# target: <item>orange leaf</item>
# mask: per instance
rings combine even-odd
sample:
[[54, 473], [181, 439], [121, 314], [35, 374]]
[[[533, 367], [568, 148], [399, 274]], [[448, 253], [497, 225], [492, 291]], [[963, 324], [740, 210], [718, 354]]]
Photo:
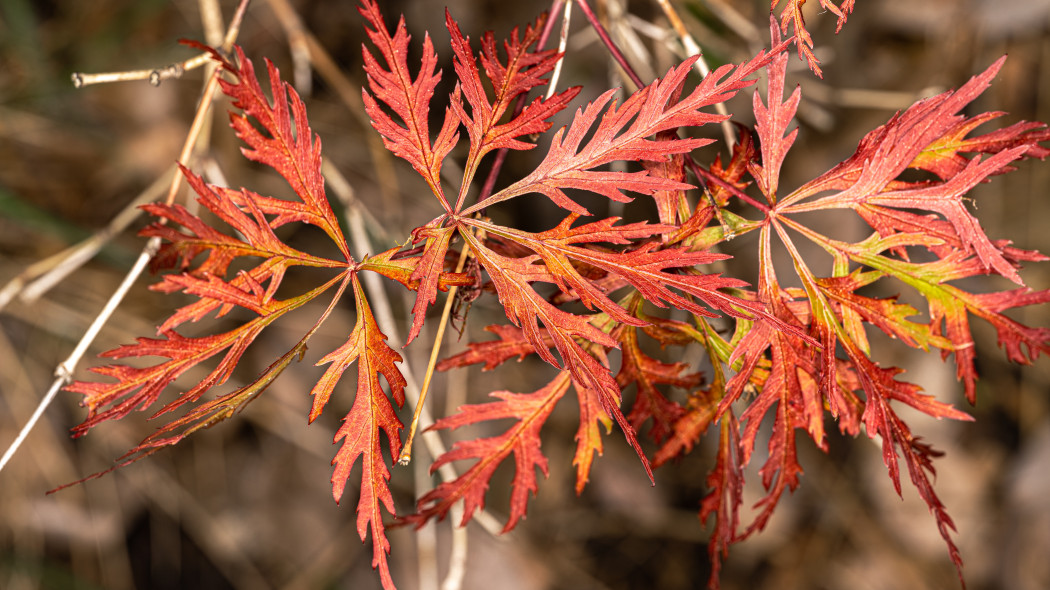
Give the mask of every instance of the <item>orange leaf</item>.
[[353, 405], [335, 436], [334, 442], [344, 441], [332, 463], [335, 467], [332, 477], [333, 498], [338, 502], [342, 496], [353, 465], [362, 457], [361, 487], [357, 510], [357, 527], [360, 538], [365, 541], [370, 527], [373, 541], [373, 567], [379, 570], [384, 588], [393, 589], [393, 584], [387, 560], [390, 544], [386, 536], [381, 508], [392, 514], [396, 514], [388, 482], [391, 477], [381, 450], [381, 432], [385, 433], [392, 456], [397, 457], [401, 448], [400, 432], [403, 426], [379, 381], [381, 375], [389, 385], [393, 398], [399, 407], [404, 404], [405, 379], [395, 365], [403, 359], [385, 344], [386, 338], [376, 323], [356, 275], [352, 279], [357, 306], [357, 321], [347, 342], [320, 360], [318, 364], [331, 364], [311, 392], [314, 398], [310, 421], [319, 416], [341, 376], [352, 363], [358, 362], [357, 391]]

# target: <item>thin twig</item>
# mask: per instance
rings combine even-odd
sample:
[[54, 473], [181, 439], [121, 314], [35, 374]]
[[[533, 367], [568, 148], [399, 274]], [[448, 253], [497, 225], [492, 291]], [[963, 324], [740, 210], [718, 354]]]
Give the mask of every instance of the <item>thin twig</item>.
[[[416, 552], [418, 575], [418, 590], [438, 590], [440, 578], [437, 553], [438, 539], [437, 522], [430, 521], [415, 530]], [[416, 498], [422, 497], [430, 488], [432, 479], [429, 474], [429, 467], [425, 462], [417, 461], [413, 464], [413, 474], [414, 492]]]
[[223, 42], [225, 29], [221, 7], [218, 0], [198, 0], [198, 7], [205, 40], [209, 45], [217, 46]]
[[746, 41], [753, 50], [764, 46], [764, 38], [760, 29], [754, 25], [750, 19], [739, 12], [725, 0], [707, 0], [705, 7], [737, 35]]
[[110, 317], [122, 301], [124, 296], [144, 269], [160, 244], [160, 238], [151, 238], [139, 256], [132, 268], [107, 302], [103, 309], [87, 330], [71, 354], [55, 370], [56, 378], [30, 418], [0, 459], [0, 472], [23, 442], [55, 397], [61, 387], [71, 382], [73, 370]]
[[[226, 33], [226, 29], [219, 0], [198, 0], [198, 6], [205, 40], [207, 44], [213, 47], [222, 47], [226, 55], [232, 47], [232, 39]], [[203, 146], [210, 145], [211, 141], [210, 135], [213, 128], [214, 110], [209, 109], [199, 137], [196, 144]], [[214, 73], [215, 69], [219, 67], [218, 62], [213, 61], [206, 66], [204, 79], [209, 79]], [[185, 205], [192, 214], [197, 214], [199, 210], [199, 204], [191, 198]]]
[[615, 37], [618, 41], [625, 58], [632, 59], [631, 63], [635, 70], [643, 80], [651, 80], [657, 78], [658, 74], [653, 67], [654, 60], [639, 36], [638, 32], [631, 22], [625, 6], [625, 0], [605, 0], [604, 5], [605, 18], [611, 37]]
[[[466, 562], [468, 554], [468, 530], [459, 524], [462, 520], [464, 508], [462, 503], [457, 502], [450, 509], [449, 519], [454, 525], [451, 530], [452, 542], [449, 559], [449, 568], [445, 578], [442, 583], [441, 590], [459, 590], [462, 586], [466, 571]], [[478, 515], [476, 513], [475, 521]]]
[[558, 60], [552, 73], [545, 99], [550, 99], [555, 93], [565, 59], [565, 54], [567, 46], [569, 29], [571, 20], [572, 2], [566, 2], [563, 15], [562, 26], [559, 37], [559, 42], [558, 51], [561, 55]]
[[[694, 64], [694, 68], [705, 78], [710, 73], [710, 69], [699, 46], [685, 27], [680, 17], [668, 0], [656, 0], [660, 6], [682, 44], [687, 56], [697, 56], [698, 58]], [[731, 153], [737, 141], [736, 133], [729, 118], [729, 113], [725, 103], [716, 103], [715, 108], [718, 113], [726, 118], [721, 124], [729, 153]]]
[[161, 68], [92, 74], [77, 72], [71, 74], [72, 82], [75, 88], [82, 88], [89, 85], [126, 81], [148, 80], [151, 85], [158, 86], [165, 80], [182, 77], [185, 72], [202, 66], [212, 61], [209, 53], [202, 53], [187, 60], [170, 64]]
[[[422, 408], [432, 380], [445, 331], [451, 312], [452, 306], [458, 291], [458, 286], [454, 286], [449, 289], [434, 338], [434, 342], [425, 372], [419, 400], [416, 405], [405, 443], [398, 460], [399, 465], [407, 465], [411, 461], [413, 440], [418, 427]], [[468, 256], [466, 249], [461, 253], [455, 272], [458, 273], [462, 271]]]
[[312, 84], [312, 52], [309, 39], [310, 35], [299, 15], [287, 1], [278, 1], [270, 0], [270, 4], [286, 34], [293, 63], [293, 74], [294, 86], [300, 95], [305, 96], [310, 95]]

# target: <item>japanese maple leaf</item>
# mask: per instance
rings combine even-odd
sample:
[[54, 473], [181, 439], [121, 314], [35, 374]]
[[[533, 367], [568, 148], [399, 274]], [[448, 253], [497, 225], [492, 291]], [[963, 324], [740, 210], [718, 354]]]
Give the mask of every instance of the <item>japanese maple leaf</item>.
[[[383, 67], [366, 45], [361, 47], [371, 92], [361, 90], [366, 111], [388, 150], [409, 162], [424, 179], [441, 202], [448, 208], [441, 185], [440, 172], [442, 161], [458, 141], [458, 119], [451, 109], [447, 110], [436, 140], [431, 140], [429, 121], [430, 102], [441, 75], [436, 70], [438, 59], [429, 35], [425, 36], [418, 75], [413, 76], [409, 68], [407, 47], [410, 40], [403, 17], [399, 21], [392, 36], [388, 31], [378, 6], [373, 0], [363, 0], [358, 10], [372, 28], [366, 28], [367, 35], [387, 65]], [[402, 123], [397, 121], [383, 110], [377, 101], [382, 101]]]
[[[573, 462], [577, 469], [576, 493], [581, 493], [586, 485], [595, 454], [601, 454], [603, 449], [601, 434], [602, 427], [608, 432], [612, 427], [613, 420], [605, 410], [601, 399], [597, 392], [574, 382], [580, 413], [579, 425], [576, 437], [577, 447]], [[536, 353], [536, 349], [523, 330], [515, 326], [493, 325], [485, 329], [497, 335], [500, 339], [470, 343], [467, 351], [441, 361], [437, 366], [438, 370], [446, 370], [484, 363], [482, 370], [490, 370], [513, 358], [520, 361], [527, 356]], [[546, 349], [555, 345], [550, 335], [542, 335], [542, 342]], [[427, 510], [425, 517], [444, 513]], [[501, 447], [490, 447], [489, 452], [498, 454]], [[487, 478], [472, 485], [487, 485]], [[469, 488], [456, 488], [461, 494]]]
[[723, 559], [728, 555], [728, 547], [741, 538], [737, 531], [739, 524], [739, 510], [743, 503], [743, 472], [739, 449], [740, 445], [738, 425], [731, 411], [722, 417], [720, 428], [716, 464], [707, 477], [706, 482], [711, 491], [702, 499], [700, 517], [705, 523], [714, 515], [714, 528], [712, 532], [712, 540], [708, 545], [708, 551], [712, 566], [709, 587], [718, 587], [718, 579]]
[[[510, 512], [503, 532], [511, 530], [525, 514], [529, 494], [538, 490], [535, 472], [537, 468], [546, 476], [548, 472], [547, 461], [540, 451], [539, 431], [571, 383], [576, 391], [580, 409], [580, 425], [577, 434], [577, 451], [573, 462], [577, 469], [577, 494], [582, 491], [587, 481], [594, 454], [602, 452], [601, 428], [610, 429], [612, 425], [611, 413], [615, 413], [631, 443], [645, 460], [631, 429], [618, 409], [618, 398], [613, 404], [603, 399], [602, 392], [577, 382], [570, 371], [560, 371], [552, 381], [535, 392], [526, 394], [498, 391], [490, 394], [504, 401], [462, 407], [457, 414], [439, 420], [431, 429], [452, 429], [487, 420], [514, 418], [519, 421], [503, 434], [495, 437], [457, 442], [452, 450], [438, 458], [431, 468], [432, 473], [443, 464], [464, 459], [478, 459], [466, 472], [451, 482], [444, 482], [419, 500], [417, 513], [406, 517], [407, 521], [421, 525], [433, 517], [444, 517], [455, 502], [463, 500], [465, 509], [461, 525], [465, 525], [477, 509], [484, 507], [484, 498], [495, 470], [512, 453], [515, 459], [515, 471], [510, 502]], [[499, 363], [509, 358], [505, 345], [493, 341], [488, 345], [482, 343], [474, 344], [472, 350], [447, 360], [447, 366], [458, 366], [473, 362]], [[499, 330], [503, 337], [500, 342], [517, 342], [523, 347], [526, 342], [513, 334], [521, 331], [509, 329]]]
[[[486, 371], [491, 370], [509, 360], [515, 358], [520, 361], [527, 356], [536, 352], [533, 343], [526, 337], [521, 329], [513, 326], [503, 325], [490, 325], [484, 329], [497, 335], [500, 339], [494, 340], [469, 343], [467, 351], [441, 361], [437, 365], [437, 370], [444, 371], [468, 366], [472, 364], [484, 363], [482, 370]], [[540, 336], [546, 348], [554, 345], [548, 336]]]
[[[423, 177], [447, 214], [459, 213], [482, 158], [496, 148], [531, 149], [534, 144], [517, 139], [545, 131], [552, 125], [547, 119], [563, 109], [580, 89], [571, 89], [544, 99], [537, 98], [522, 111], [503, 121], [513, 100], [544, 82], [543, 76], [552, 70], [560, 56], [555, 51], [534, 51], [543, 20], [539, 20], [520, 37], [516, 28], [505, 45], [506, 61], [499, 60], [494, 37], [490, 33], [482, 38], [481, 63], [496, 96], [491, 101], [486, 93], [467, 38], [463, 36], [450, 14], [446, 14], [446, 23], [452, 39], [458, 82], [437, 138], [431, 144], [428, 123], [430, 102], [441, 73], [435, 71], [437, 58], [428, 35], [424, 40], [424, 55], [418, 74], [413, 78], [406, 60], [410, 38], [401, 19], [392, 36], [387, 30], [378, 6], [370, 0], [365, 0], [360, 10], [373, 28], [368, 30], [370, 39], [383, 58], [383, 65], [365, 48], [365, 69], [373, 95], [364, 90], [366, 110], [389, 150], [407, 160]], [[413, 243], [423, 242], [424, 251], [411, 279], [420, 281], [408, 341], [414, 340], [422, 327], [427, 307], [436, 301], [437, 278], [456, 227], [446, 225], [441, 218], [413, 232]], [[454, 207], [445, 196], [440, 181], [441, 163], [458, 140], [458, 124], [466, 126], [471, 143], [459, 195]], [[386, 105], [394, 116], [381, 109], [377, 100]], [[471, 109], [469, 114], [463, 103], [464, 98]]]
[[356, 362], [358, 371], [357, 392], [354, 403], [335, 436], [335, 442], [343, 441], [343, 445], [332, 463], [336, 466], [332, 476], [333, 496], [338, 503], [342, 496], [352, 468], [358, 459], [362, 459], [361, 486], [357, 509], [357, 525], [359, 535], [364, 542], [370, 529], [373, 541], [373, 567], [379, 571], [384, 588], [394, 588], [387, 561], [390, 545], [385, 533], [381, 508], [394, 515], [395, 509], [388, 483], [391, 476], [381, 450], [381, 433], [386, 436], [392, 456], [398, 456], [401, 448], [400, 432], [403, 426], [379, 381], [381, 375], [390, 387], [392, 397], [399, 407], [404, 404], [405, 379], [395, 365], [403, 358], [385, 344], [386, 337], [376, 323], [359, 282], [354, 274], [353, 288], [357, 303], [357, 321], [347, 342], [317, 362], [330, 365], [311, 392], [314, 400], [310, 415], [311, 422], [320, 415], [339, 379], [349, 366]]
[[[560, 207], [577, 214], [588, 215], [588, 211], [567, 197], [564, 189], [581, 189], [599, 194], [614, 201], [625, 202], [631, 200], [622, 192], [629, 191], [648, 195], [661, 190], [677, 190], [691, 187], [670, 178], [652, 175], [648, 170], [637, 172], [615, 172], [595, 169], [616, 160], [659, 162], [675, 154], [686, 153], [710, 143], [710, 139], [698, 138], [669, 139], [657, 141], [649, 138], [663, 131], [721, 122], [726, 117], [700, 110], [729, 99], [737, 92], [755, 81], [749, 77], [767, 64], [769, 57], [764, 50], [752, 59], [735, 66], [725, 65], [712, 72], [683, 98], [681, 88], [696, 58], [690, 58], [670, 70], [661, 78], [631, 95], [620, 105], [613, 100], [614, 91], [606, 92], [577, 112], [570, 127], [556, 131], [546, 156], [533, 172], [463, 211], [466, 215], [512, 198], [531, 193], [544, 194]], [[784, 44], [773, 47], [769, 56], [784, 50]]]
[[[155, 269], [173, 267], [184, 272], [165, 276], [154, 289], [169, 292], [180, 290], [199, 299], [177, 311], [157, 329], [163, 338], [140, 338], [137, 344], [123, 346], [105, 354], [112, 358], [161, 356], [168, 360], [145, 368], [116, 365], [92, 369], [96, 373], [116, 378], [115, 382], [76, 382], [67, 389], [84, 394], [89, 417], [73, 431], [78, 437], [105, 420], [117, 419], [136, 409], [144, 410], [154, 404], [177, 377], [206, 360], [226, 350], [221, 362], [199, 383], [162, 408], [156, 415], [167, 413], [183, 405], [196, 402], [209, 390], [226, 382], [249, 346], [266, 327], [288, 312], [297, 309], [341, 282], [339, 276], [301, 295], [282, 300], [275, 297], [288, 269], [296, 266], [345, 270], [350, 259], [339, 225], [324, 194], [320, 170], [320, 142], [310, 131], [301, 99], [280, 80], [276, 67], [268, 63], [273, 105], [265, 97], [250, 62], [238, 48], [238, 65], [222, 60], [222, 67], [236, 79], [220, 83], [241, 113], [231, 113], [231, 126], [248, 145], [245, 155], [273, 167], [296, 189], [297, 201], [266, 200], [249, 191], [235, 191], [208, 184], [184, 168], [183, 173], [198, 196], [199, 203], [235, 231], [221, 231], [179, 205], [150, 204], [143, 208], [160, 220], [144, 229], [141, 234], [166, 240], [152, 262]], [[274, 234], [273, 227], [295, 221], [313, 224], [324, 230], [347, 259], [335, 260], [312, 255], [290, 247]], [[174, 330], [185, 321], [198, 321], [213, 312], [221, 316], [237, 306], [257, 317], [228, 332], [198, 337], [184, 337]], [[256, 264], [228, 278], [230, 264], [236, 260], [254, 260]], [[249, 116], [269, 133], [260, 133], [249, 120]]]
[[565, 108], [580, 91], [579, 87], [571, 88], [547, 98], [536, 97], [518, 113], [513, 114], [506, 122], [501, 122], [511, 109], [515, 100], [547, 82], [544, 76], [554, 69], [561, 56], [557, 51], [533, 49], [540, 39], [545, 17], [539, 19], [520, 35], [516, 27], [504, 44], [505, 64], [499, 57], [495, 38], [491, 31], [482, 36], [480, 60], [486, 76], [493, 89], [494, 96], [490, 99], [485, 89], [470, 46], [469, 37], [464, 37], [450, 13], [446, 9], [446, 23], [455, 57], [454, 66], [459, 81], [455, 91], [461, 92], [470, 108], [469, 114], [459, 97], [454, 95], [450, 104], [470, 136], [470, 150], [466, 159], [464, 176], [455, 209], [462, 209], [469, 188], [483, 157], [494, 150], [503, 149], [528, 150], [534, 148], [535, 144], [518, 138], [545, 132], [551, 127], [550, 118]]
[[[788, 214], [826, 208], [849, 208], [858, 212], [880, 235], [850, 246], [806, 232], [808, 236], [843, 258], [860, 263], [912, 286], [928, 299], [933, 320], [929, 324], [935, 336], [945, 335], [952, 344], [936, 341], [944, 351], [955, 353], [960, 379], [966, 383], [966, 395], [972, 402], [975, 378], [967, 313], [978, 315], [994, 325], [1012, 361], [1029, 362], [1041, 351], [1047, 351], [1044, 331], [1023, 328], [999, 312], [1007, 308], [1044, 302], [1047, 294], [1024, 289], [1018, 270], [1021, 261], [1044, 260], [1042, 255], [1010, 248], [1007, 243], [990, 239], [964, 205], [963, 196], [977, 183], [1008, 170], [1013, 161], [1029, 155], [1044, 157], [1048, 152], [1038, 143], [1046, 138], [1045, 130], [1021, 123], [973, 139], [959, 137], [960, 129], [973, 130], [972, 123], [988, 119], [981, 116], [966, 118], [955, 113], [985, 89], [1002, 64], [1001, 59], [959, 89], [920, 102], [864, 138], [855, 155], [778, 203], [779, 213]], [[998, 274], [1022, 285], [1020, 290], [977, 296], [945, 283], [980, 274]], [[908, 167], [922, 168], [942, 175], [940, 182], [906, 183], [895, 178]], [[923, 246], [939, 259], [922, 265], [910, 262], [905, 248]], [[876, 323], [885, 331], [899, 338], [902, 331], [890, 327], [896, 325], [912, 331], [900, 322]], [[960, 154], [971, 150], [988, 156], [968, 158]], [[829, 189], [836, 193], [815, 199], [806, 198]], [[980, 298], [996, 304], [990, 307], [977, 303]], [[1020, 354], [1020, 346], [1027, 346], [1029, 355]]]
[[526, 394], [498, 391], [490, 395], [503, 401], [465, 406], [456, 414], [438, 420], [431, 429], [452, 429], [484, 421], [510, 418], [516, 421], [508, 430], [499, 436], [457, 442], [451, 450], [435, 460], [431, 467], [431, 473], [435, 472], [440, 466], [457, 460], [478, 459], [472, 466], [455, 480], [444, 482], [419, 500], [417, 513], [408, 517], [409, 521], [422, 525], [432, 516], [444, 516], [455, 502], [464, 500], [464, 512], [460, 526], [465, 526], [477, 509], [484, 507], [484, 498], [494, 471], [509, 456], [514, 455], [515, 473], [511, 487], [510, 512], [503, 531], [510, 531], [525, 514], [529, 494], [537, 491], [536, 472], [537, 467], [546, 477], [549, 463], [540, 450], [539, 431], [572, 382], [569, 372], [563, 370], [549, 383], [535, 392]]

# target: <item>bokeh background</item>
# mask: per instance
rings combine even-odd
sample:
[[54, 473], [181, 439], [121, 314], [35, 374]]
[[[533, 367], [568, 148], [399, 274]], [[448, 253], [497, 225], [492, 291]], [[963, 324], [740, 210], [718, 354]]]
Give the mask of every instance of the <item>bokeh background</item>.
[[[308, 396], [320, 354], [341, 344], [354, 318], [344, 307], [311, 343], [311, 360], [293, 368], [235, 420], [103, 478], [47, 496], [44, 492], [105, 468], [154, 428], [139, 416], [104, 426], [73, 442], [67, 432], [85, 416], [75, 394], [61, 394], [0, 477], [0, 589], [379, 588], [367, 546], [355, 532], [354, 489], [336, 506], [330, 495], [331, 438], [353, 397], [345, 386], [325, 417], [307, 427]], [[156, 68], [193, 56], [177, 39], [208, 39], [201, 15], [212, 2], [183, 0], [1, 0], [0, 5], [0, 287], [28, 276], [41, 262], [104, 230], [172, 167], [186, 136], [201, 87], [201, 69], [154, 87], [140, 80], [73, 89], [70, 74]], [[787, 161], [782, 186], [795, 187], [851, 154], [862, 135], [920, 97], [957, 86], [1004, 54], [1011, 56], [994, 84], [971, 111], [1005, 110], [1004, 125], [1021, 119], [1050, 121], [1050, 0], [861, 0], [841, 33], [834, 35], [834, 18], [809, 1], [806, 14], [826, 73], [819, 81], [794, 58], [789, 85], [803, 85], [799, 140]], [[463, 589], [702, 588], [708, 579], [707, 533], [695, 516], [712, 460], [704, 444], [684, 460], [659, 470], [654, 489], [620, 434], [612, 433], [582, 496], [572, 492], [574, 414], [558, 412], [543, 432], [552, 472], [530, 504], [528, 519], [509, 535], [495, 536], [475, 522], [467, 526], [468, 554]], [[765, 532], [732, 548], [722, 575], [722, 588], [935, 589], [959, 586], [927, 507], [906, 486], [904, 500], [896, 497], [873, 442], [838, 438], [827, 455], [801, 441], [804, 471], [802, 489], [785, 499]], [[974, 424], [914, 418], [914, 431], [948, 454], [937, 462], [937, 489], [956, 522], [969, 588], [1035, 590], [1050, 587], [1050, 362], [1021, 369], [1006, 363], [989, 328], [977, 324], [981, 380]], [[356, 89], [361, 83], [362, 22], [352, 1], [254, 1], [237, 40], [258, 64], [267, 56], [305, 92], [312, 127], [322, 138], [326, 155], [344, 175], [369, 213], [376, 251], [404, 241], [407, 229], [433, 218], [440, 210], [408, 167], [376, 155], [374, 135], [333, 81], [292, 63], [297, 30], [313, 35]], [[143, 245], [134, 233], [146, 220], [138, 219], [108, 238], [99, 255], [38, 296], [22, 292], [0, 308], [0, 447], [7, 447]], [[1050, 253], [1050, 166], [1031, 162], [977, 190], [973, 204], [990, 236]], [[713, 64], [745, 59], [768, 42], [768, 3], [760, 0], [674, 0], [675, 6]], [[650, 79], [678, 59], [657, 1], [595, 0], [616, 35], [637, 35], [642, 76]], [[435, 588], [447, 568], [451, 531], [445, 521], [433, 529], [391, 531], [393, 572], [400, 589]], [[221, 104], [192, 167], [266, 194], [288, 194], [276, 175], [241, 158]], [[75, 374], [82, 378], [98, 353], [151, 333], [178, 300], [148, 291], [143, 277], [114, 315]], [[524, 391], [544, 375], [544, 366], [525, 363], [487, 374], [472, 370], [439, 384], [429, 404], [438, 415], [500, 387]], [[623, 82], [576, 11], [562, 85], [585, 84], [584, 97]], [[475, 41], [487, 29], [501, 36], [547, 7], [545, 2], [447, 0], [452, 14]], [[878, 360], [908, 368], [908, 376], [939, 397], [965, 406], [951, 364], [889, 347]], [[429, 29], [450, 74], [443, 2], [381, 1], [390, 24], [403, 12], [417, 43]], [[253, 377], [301, 336], [319, 310], [308, 310], [281, 323], [251, 350], [238, 378]], [[421, 450], [415, 468], [397, 468], [392, 482], [399, 511], [409, 511], [420, 490], [432, 485]], [[491, 301], [474, 306], [462, 345], [500, 317]], [[497, 518], [506, 513], [506, 472], [489, 493], [488, 511]], [[535, 226], [550, 225], [542, 205], [501, 212]], [[430, 339], [425, 335], [404, 353], [415, 367], [424, 366]], [[1024, 275], [1033, 288], [1050, 288], [1046, 265], [1031, 265]], [[1015, 315], [1030, 325], [1050, 326], [1046, 306]], [[534, 153], [512, 158], [503, 179], [534, 162]], [[750, 92], [729, 107], [746, 121]], [[318, 238], [306, 231], [287, 237], [308, 248]], [[745, 258], [735, 269], [740, 278], [754, 280]], [[228, 21], [235, 3], [223, 0], [217, 5]], [[733, 252], [745, 257], [750, 244], [742, 237]], [[751, 474], [747, 498], [761, 495]], [[409, 305], [393, 290], [395, 307]]]

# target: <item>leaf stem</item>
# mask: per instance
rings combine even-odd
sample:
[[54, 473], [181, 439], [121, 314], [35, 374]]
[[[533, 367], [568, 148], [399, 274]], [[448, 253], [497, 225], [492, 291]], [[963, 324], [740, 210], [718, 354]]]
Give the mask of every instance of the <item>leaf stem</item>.
[[706, 182], [711, 182], [729, 191], [736, 197], [758, 209], [764, 213], [768, 213], [771, 210], [769, 206], [754, 199], [738, 188], [732, 185], [721, 178], [702, 167], [692, 157], [687, 157], [685, 160], [691, 171], [700, 179]]
[[[439, 352], [453, 304], [458, 291], [458, 286], [453, 286], [449, 290], [438, 326], [425, 374], [420, 393], [409, 429], [407, 438], [398, 461], [399, 465], [407, 465], [411, 462], [412, 445], [426, 397], [428, 393], [435, 369]], [[455, 272], [458, 273], [462, 271], [469, 256], [469, 249], [465, 248], [460, 255]]]

